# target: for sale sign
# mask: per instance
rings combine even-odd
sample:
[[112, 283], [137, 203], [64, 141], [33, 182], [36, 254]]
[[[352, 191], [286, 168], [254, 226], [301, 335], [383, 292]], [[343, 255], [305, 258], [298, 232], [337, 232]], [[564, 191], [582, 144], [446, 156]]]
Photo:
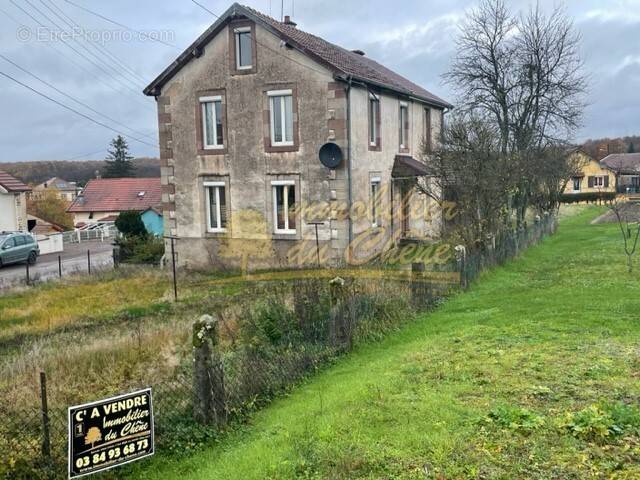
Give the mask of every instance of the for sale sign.
[[76, 406], [69, 408], [69, 478], [76, 478], [109, 469], [153, 455], [154, 451], [154, 430], [151, 388], [136, 392], [88, 404]]

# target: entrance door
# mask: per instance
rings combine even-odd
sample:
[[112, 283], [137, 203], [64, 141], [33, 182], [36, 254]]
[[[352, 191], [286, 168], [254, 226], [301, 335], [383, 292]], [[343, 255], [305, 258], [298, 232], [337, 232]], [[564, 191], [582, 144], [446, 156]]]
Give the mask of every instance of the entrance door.
[[402, 183], [401, 192], [402, 197], [401, 200], [401, 229], [402, 237], [405, 238], [409, 236], [410, 230], [410, 209], [411, 187], [405, 182]]

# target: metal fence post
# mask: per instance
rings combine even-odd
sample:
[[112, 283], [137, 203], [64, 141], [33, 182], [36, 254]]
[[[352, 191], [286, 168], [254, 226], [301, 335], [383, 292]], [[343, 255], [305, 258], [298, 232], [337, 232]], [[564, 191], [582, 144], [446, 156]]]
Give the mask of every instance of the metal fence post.
[[58, 257], [58, 265], [59, 277], [62, 278], [62, 260], [60, 254]]
[[90, 276], [91, 272], [91, 257], [90, 250], [87, 250], [87, 257], [88, 273]]
[[27, 285], [29, 285], [31, 284], [30, 277], [30, 265], [28, 260], [27, 259], [26, 266], [26, 281]]
[[42, 446], [42, 454], [45, 459], [49, 459], [51, 454], [50, 433], [50, 421], [48, 411], [47, 391], [46, 376], [45, 372], [40, 372], [41, 396], [42, 420], [43, 431]]
[[215, 425], [220, 426], [226, 423], [226, 405], [224, 375], [221, 356], [218, 346], [218, 319], [208, 315], [204, 315], [193, 324], [194, 374], [193, 397], [194, 413], [194, 419], [198, 422], [205, 425]]

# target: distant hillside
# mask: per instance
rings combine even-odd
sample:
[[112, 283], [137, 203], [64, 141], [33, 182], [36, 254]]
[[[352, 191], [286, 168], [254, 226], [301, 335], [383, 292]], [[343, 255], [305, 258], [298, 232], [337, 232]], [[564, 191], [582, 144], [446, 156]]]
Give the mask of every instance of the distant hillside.
[[[59, 177], [83, 185], [89, 180], [96, 177], [96, 172], [101, 172], [105, 165], [104, 161], [88, 160], [90, 161], [44, 161], [0, 163], [0, 169], [7, 172], [26, 183], [34, 185], [41, 183], [53, 177]], [[160, 177], [160, 162], [158, 158], [138, 158], [133, 161], [136, 167], [136, 177]]]
[[619, 153], [628, 153], [631, 149], [636, 152], [640, 152], [640, 136], [626, 136], [628, 137], [614, 138], [607, 138], [588, 140], [583, 145], [584, 150], [590, 155], [597, 160], [600, 160], [610, 154]]

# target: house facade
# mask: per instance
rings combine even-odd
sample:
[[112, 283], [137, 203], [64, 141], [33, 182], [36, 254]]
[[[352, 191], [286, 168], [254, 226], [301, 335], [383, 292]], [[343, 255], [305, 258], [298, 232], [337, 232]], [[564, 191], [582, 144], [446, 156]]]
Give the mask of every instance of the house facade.
[[28, 227], [26, 204], [26, 195], [32, 189], [19, 180], [10, 175], [4, 171], [0, 171], [0, 231], [22, 231], [26, 232]]
[[70, 203], [73, 202], [78, 195], [83, 190], [74, 182], [69, 182], [63, 179], [56, 177], [54, 177], [34, 187], [30, 195], [32, 199], [37, 200], [44, 199], [49, 192], [53, 192], [57, 197]]
[[[291, 21], [279, 22], [252, 9], [234, 4], [144, 91], [156, 98], [158, 107], [165, 234], [177, 237], [178, 263], [188, 266], [236, 267], [249, 260], [252, 268], [293, 267], [316, 262], [316, 238], [320, 246], [323, 265], [360, 263], [406, 239], [422, 240], [439, 237], [441, 225], [440, 210], [415, 188], [417, 182], [428, 182], [421, 158], [422, 145], [435, 149], [448, 103], [370, 59], [363, 52], [346, 50], [301, 30]], [[319, 159], [324, 146], [330, 153]]]
[[640, 153], [623, 153], [621, 154], [611, 154], [600, 161], [601, 165], [615, 172], [617, 183], [617, 192], [623, 194], [636, 194], [640, 193]]
[[570, 155], [577, 156], [582, 166], [580, 174], [573, 177], [569, 180], [564, 190], [564, 195], [574, 195], [612, 192], [616, 192], [616, 177], [615, 172], [598, 162], [588, 154], [580, 150], [578, 150]]
[[159, 209], [161, 204], [161, 189], [160, 178], [111, 178], [107, 179], [94, 179], [89, 181], [81, 193], [73, 202], [67, 211], [74, 215], [74, 224], [78, 228], [101, 223], [106, 224], [113, 223], [121, 212], [133, 210], [143, 213], [152, 208]]

